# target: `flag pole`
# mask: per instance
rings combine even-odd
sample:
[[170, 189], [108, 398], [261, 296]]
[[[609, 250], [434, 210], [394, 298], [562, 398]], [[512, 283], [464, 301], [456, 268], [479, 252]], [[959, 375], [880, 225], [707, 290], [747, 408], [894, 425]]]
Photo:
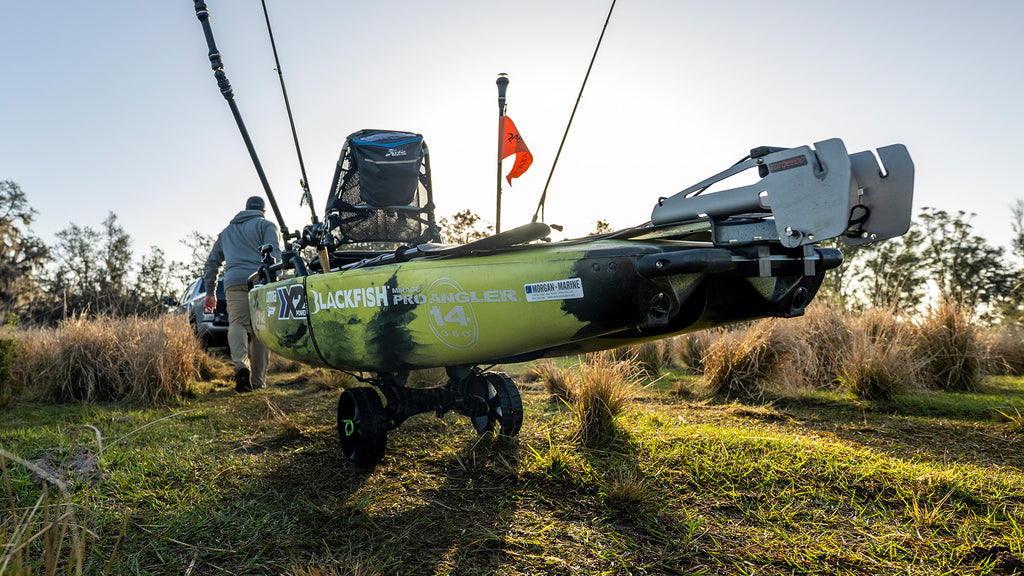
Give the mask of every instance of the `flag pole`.
[[501, 229], [500, 223], [501, 207], [502, 154], [504, 135], [504, 119], [505, 111], [506, 91], [509, 81], [507, 74], [501, 72], [497, 78], [496, 83], [498, 91], [498, 107], [499, 111], [498, 122], [497, 172], [496, 195], [496, 210], [495, 233], [500, 233]]

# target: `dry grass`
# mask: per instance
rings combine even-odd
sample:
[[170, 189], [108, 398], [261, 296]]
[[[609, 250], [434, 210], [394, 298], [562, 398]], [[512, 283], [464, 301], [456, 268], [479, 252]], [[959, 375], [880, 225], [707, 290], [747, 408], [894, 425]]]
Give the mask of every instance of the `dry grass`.
[[918, 321], [920, 353], [927, 359], [929, 384], [934, 388], [947, 391], [975, 391], [980, 386], [987, 361], [986, 350], [980, 329], [970, 308], [952, 300], [946, 300], [939, 303]]
[[446, 369], [442, 367], [416, 370], [410, 372], [407, 384], [411, 387], [430, 388], [444, 385], [449, 379]]
[[698, 332], [688, 333], [667, 340], [667, 352], [670, 358], [670, 366], [685, 367], [699, 374], [703, 373], [705, 369], [703, 358], [718, 333], [712, 330], [703, 330]]
[[992, 374], [1018, 376], [1024, 375], [1024, 329], [1018, 326], [1002, 326], [988, 330], [982, 335], [988, 360], [987, 370]]
[[602, 445], [616, 437], [616, 419], [636, 396], [642, 380], [646, 375], [635, 360], [620, 360], [622, 350], [614, 353], [610, 351], [586, 354], [575, 366], [564, 368], [549, 360], [539, 362], [534, 365], [533, 371], [543, 383], [552, 400], [569, 406], [573, 415], [573, 426], [570, 436], [584, 446], [593, 447]]
[[545, 389], [552, 399], [568, 403], [572, 398], [572, 388], [574, 384], [574, 380], [571, 372], [563, 368], [559, 367], [555, 361], [550, 359], [545, 359], [535, 363], [531, 370], [534, 375], [542, 382]]
[[926, 362], [920, 355], [917, 345], [917, 333], [909, 323], [902, 321], [893, 313], [882, 311], [875, 311], [850, 320], [851, 335], [845, 348], [833, 350], [833, 354], [840, 360], [835, 373], [839, 384], [859, 397], [876, 400], [890, 399], [896, 394], [923, 387], [922, 377]]
[[913, 322], [890, 310], [870, 310], [858, 315], [845, 314], [824, 306], [812, 306], [803, 319], [783, 321], [765, 319], [745, 327], [711, 331], [712, 339], [701, 357], [706, 391], [713, 394], [759, 399], [769, 388], [777, 392], [817, 389], [846, 390], [864, 398], [884, 399], [925, 386], [946, 391], [976, 391], [991, 366], [1001, 367], [1007, 373], [1024, 362], [1024, 347], [1017, 335], [985, 336], [968, 308], [953, 302], [943, 302]]
[[849, 349], [854, 339], [854, 333], [849, 315], [841, 312], [825, 304], [816, 304], [808, 307], [804, 316], [798, 320], [800, 336], [807, 344], [809, 348], [805, 374], [807, 386], [817, 389], [829, 389], [835, 387], [837, 378], [841, 371], [845, 362], [843, 351]]
[[664, 340], [657, 340], [618, 348], [609, 351], [614, 362], [629, 362], [651, 379], [657, 377], [668, 364], [667, 347]]
[[[354, 378], [349, 374], [335, 370], [320, 368], [305, 368], [292, 377], [281, 381], [277, 385], [284, 386], [309, 385], [315, 390], [320, 391], [341, 389], [350, 385], [354, 382]], [[272, 372], [268, 368], [268, 373]]]
[[305, 366], [305, 365], [297, 361], [286, 358], [274, 352], [269, 353], [268, 366], [268, 372], [292, 372], [302, 370]]
[[767, 386], [771, 385], [783, 389], [800, 389], [805, 387], [806, 379], [804, 368], [810, 355], [808, 346], [794, 325], [781, 322], [774, 319], [766, 319], [754, 323], [745, 329], [728, 330], [722, 329], [715, 330], [715, 338], [706, 350], [702, 361], [704, 365], [704, 382], [708, 393], [749, 398], [759, 398], [763, 396]]
[[617, 361], [611, 353], [589, 353], [579, 365], [574, 378], [570, 378], [571, 402], [575, 426], [572, 436], [585, 446], [598, 446], [615, 437], [616, 419], [624, 409], [636, 396], [642, 376], [635, 364], [627, 361]]
[[155, 318], [113, 318], [109, 317], [89, 318], [82, 316], [67, 318], [56, 328], [39, 328], [17, 331], [21, 351], [12, 368], [12, 378], [16, 385], [35, 398], [57, 402], [129, 400], [149, 405], [164, 403], [191, 392], [191, 386], [209, 361], [183, 317], [166, 315]]

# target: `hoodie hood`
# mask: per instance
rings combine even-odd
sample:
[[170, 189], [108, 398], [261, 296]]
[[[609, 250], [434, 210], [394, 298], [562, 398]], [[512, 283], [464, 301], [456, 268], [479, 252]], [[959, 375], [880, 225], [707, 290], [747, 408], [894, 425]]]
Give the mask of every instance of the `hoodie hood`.
[[246, 222], [253, 219], [260, 219], [264, 218], [263, 212], [259, 210], [243, 210], [236, 214], [231, 221], [232, 224], [236, 224]]

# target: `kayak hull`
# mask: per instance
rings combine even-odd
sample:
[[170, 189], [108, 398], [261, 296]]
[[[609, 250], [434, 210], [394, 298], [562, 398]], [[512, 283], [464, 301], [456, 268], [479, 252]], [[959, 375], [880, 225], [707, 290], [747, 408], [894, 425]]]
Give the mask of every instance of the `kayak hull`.
[[[819, 287], [825, 266], [806, 267], [807, 251], [781, 249], [773, 258], [777, 269], [764, 276], [764, 265], [747, 252], [626, 239], [527, 245], [476, 255], [421, 259], [292, 278], [252, 288], [250, 304], [256, 336], [277, 354], [309, 364], [351, 371], [394, 372], [433, 367], [521, 361], [601, 350], [755, 318], [800, 315]], [[680, 273], [651, 272], [662, 255], [676, 255], [693, 250], [715, 253], [706, 266], [687, 264]]]

